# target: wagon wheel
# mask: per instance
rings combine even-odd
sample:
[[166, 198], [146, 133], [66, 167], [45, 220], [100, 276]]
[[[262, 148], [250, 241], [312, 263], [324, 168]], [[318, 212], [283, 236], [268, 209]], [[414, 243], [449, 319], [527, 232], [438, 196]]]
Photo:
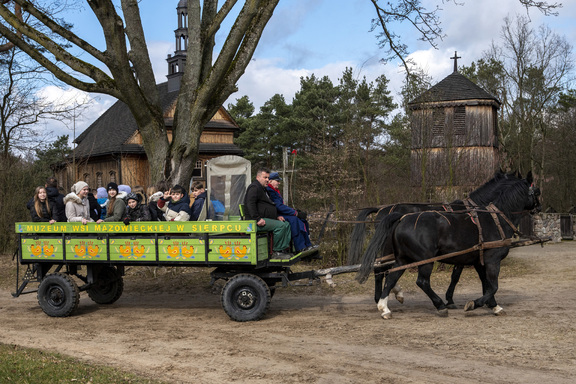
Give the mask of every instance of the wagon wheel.
[[122, 294], [124, 285], [122, 276], [118, 272], [116, 268], [109, 266], [103, 266], [98, 272], [94, 281], [86, 291], [91, 299], [98, 304], [111, 304], [118, 300]]
[[78, 307], [80, 292], [78, 286], [70, 276], [62, 273], [54, 273], [46, 276], [40, 283], [37, 294], [39, 304], [42, 309], [48, 316], [55, 317], [67, 317]]
[[225, 311], [231, 319], [241, 322], [248, 321], [255, 321], [261, 319], [265, 314], [270, 304], [271, 296], [270, 289], [264, 280], [255, 275], [247, 274], [238, 274], [231, 278], [225, 285], [222, 291], [221, 299], [223, 307]]

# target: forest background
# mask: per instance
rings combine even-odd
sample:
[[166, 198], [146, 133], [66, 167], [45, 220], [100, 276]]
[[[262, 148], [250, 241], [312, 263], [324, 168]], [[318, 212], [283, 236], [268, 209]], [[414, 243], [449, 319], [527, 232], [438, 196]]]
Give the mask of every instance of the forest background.
[[[259, 165], [282, 171], [285, 150], [289, 152], [288, 171], [290, 204], [323, 217], [330, 208], [335, 210], [335, 218], [345, 220], [355, 218], [357, 208], [408, 201], [436, 201], [432, 191], [410, 185], [410, 114], [407, 103], [434, 84], [424, 70], [413, 67], [404, 82], [399, 105], [395, 103], [388, 86], [389, 80], [383, 75], [371, 82], [356, 78], [352, 68], [345, 69], [337, 85], [321, 73], [301, 78], [300, 88], [289, 105], [282, 94], [273, 95], [257, 112], [247, 95], [226, 106], [241, 128], [236, 142], [256, 169]], [[576, 92], [573, 88], [573, 48], [566, 38], [557, 34], [546, 25], [534, 26], [522, 15], [505, 20], [500, 41], [494, 41], [484, 54], [469, 66], [458, 68], [460, 72], [498, 98], [502, 104], [498, 117], [501, 166], [504, 170], [525, 172], [532, 170], [543, 193], [544, 208], [564, 212], [572, 210], [574, 203], [576, 144]], [[3, 54], [0, 73], [4, 95], [2, 107], [2, 162], [0, 172], [0, 252], [13, 251], [13, 222], [28, 220], [29, 214], [24, 207], [36, 187], [53, 174], [50, 165], [63, 161], [72, 154], [66, 136], [42, 142], [33, 126], [44, 118], [71, 119], [78, 111], [64, 108], [33, 108], [42, 104], [42, 100], [33, 100], [27, 104], [16, 98], [9, 85], [19, 82], [43, 82], [42, 68], [23, 65], [15, 52], [11, 57]], [[330, 258], [342, 263], [346, 250], [350, 225], [335, 225], [327, 238]], [[12, 117], [12, 126], [4, 111], [20, 111]]]

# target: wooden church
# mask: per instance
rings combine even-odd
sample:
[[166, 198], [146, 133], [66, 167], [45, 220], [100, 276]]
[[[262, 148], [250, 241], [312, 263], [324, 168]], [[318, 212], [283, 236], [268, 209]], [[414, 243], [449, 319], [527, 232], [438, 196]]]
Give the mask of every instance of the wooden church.
[[462, 196], [486, 182], [499, 167], [499, 155], [497, 113], [501, 102], [457, 71], [457, 57], [455, 53], [454, 60], [454, 72], [409, 103], [409, 107], [412, 113], [411, 118], [412, 139], [411, 144], [411, 171], [412, 185], [426, 191], [426, 196], [448, 200]]
[[[75, 139], [76, 146], [73, 158], [58, 168], [55, 173], [59, 183], [66, 191], [78, 180], [86, 181], [91, 188], [104, 187], [110, 182], [132, 186], [139, 185], [145, 188], [150, 184], [149, 166], [136, 122], [129, 109], [123, 102], [118, 101]], [[180, 0], [177, 7], [178, 27], [175, 31], [176, 45], [174, 55], [168, 55], [168, 81], [157, 85], [164, 114], [164, 119], [170, 141], [176, 104], [186, 59], [186, 49], [188, 40], [186, 0]], [[199, 155], [193, 175], [196, 180], [204, 178], [205, 161], [223, 155], [241, 155], [242, 151], [233, 143], [234, 134], [240, 128], [222, 106], [204, 128], [200, 140]]]

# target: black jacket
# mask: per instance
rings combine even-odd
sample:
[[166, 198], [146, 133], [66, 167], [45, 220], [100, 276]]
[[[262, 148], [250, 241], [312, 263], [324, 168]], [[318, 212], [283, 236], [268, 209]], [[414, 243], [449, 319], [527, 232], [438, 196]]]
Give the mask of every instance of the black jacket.
[[277, 219], [278, 215], [276, 207], [273, 201], [269, 197], [264, 187], [256, 180], [250, 184], [247, 190], [244, 203], [245, 207], [245, 213], [246, 219], [259, 221], [262, 218]]
[[101, 215], [102, 209], [100, 205], [97, 200], [91, 192], [87, 196], [89, 202], [89, 206], [90, 216], [93, 221], [97, 221], [100, 217]]
[[[49, 200], [43, 203], [40, 203], [41, 207], [41, 216], [38, 215], [35, 208], [33, 200], [32, 199], [32, 203], [30, 207], [31, 218], [33, 222], [48, 222], [53, 219], [57, 220], [56, 210], [53, 203], [49, 201]], [[48, 204], [50, 209], [50, 213], [48, 213]]]
[[59, 192], [58, 188], [54, 187], [46, 187], [47, 195], [49, 201], [51, 201], [54, 205], [58, 222], [67, 222], [67, 216], [66, 218], [64, 199], [64, 195]]

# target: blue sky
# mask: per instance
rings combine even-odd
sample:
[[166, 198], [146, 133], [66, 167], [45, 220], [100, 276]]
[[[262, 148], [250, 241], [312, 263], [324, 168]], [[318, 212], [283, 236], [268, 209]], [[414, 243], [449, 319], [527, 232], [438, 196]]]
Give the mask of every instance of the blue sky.
[[[398, 62], [382, 64], [379, 59], [385, 54], [377, 46], [376, 34], [370, 32], [371, 20], [375, 15], [372, 2], [368, 0], [281, 0], [262, 37], [261, 41], [245, 74], [238, 83], [239, 91], [231, 96], [225, 105], [246, 94], [257, 108], [277, 93], [283, 94], [287, 102], [291, 102], [295, 92], [300, 89], [300, 78], [314, 74], [318, 77], [329, 76], [335, 84], [346, 67], [352, 67], [357, 77], [372, 80], [383, 73], [388, 77], [393, 95], [397, 95], [402, 84], [403, 74]], [[456, 50], [461, 58], [459, 64], [468, 65], [482, 56], [482, 52], [488, 49], [492, 41], [498, 42], [504, 17], [518, 13], [526, 15], [526, 11], [517, 0], [461, 0], [465, 5], [457, 5], [452, 2], [422, 0], [425, 5], [432, 7], [439, 3], [443, 9], [440, 14], [446, 38], [438, 42], [438, 50], [418, 40], [415, 32], [407, 26], [400, 26], [402, 35], [412, 52], [410, 56], [437, 82], [452, 73], [453, 63], [450, 59]], [[176, 11], [177, 0], [142, 0], [140, 4], [144, 27], [157, 82], [166, 82], [167, 66], [165, 58], [174, 51], [174, 30], [177, 24]], [[547, 24], [557, 33], [565, 36], [571, 42], [576, 41], [576, 0], [560, 0], [564, 5], [558, 17], [544, 17], [539, 11], [531, 10], [529, 15], [535, 27], [543, 23]], [[77, 34], [101, 48], [103, 44], [99, 25], [89, 9], [85, 8], [68, 16]], [[93, 121], [115, 101], [110, 97], [100, 96], [92, 108], [84, 113], [82, 118], [77, 120], [77, 135]], [[54, 127], [57, 134], [72, 133], [64, 128]], [[216, 38], [221, 43], [226, 35], [222, 30]]]

